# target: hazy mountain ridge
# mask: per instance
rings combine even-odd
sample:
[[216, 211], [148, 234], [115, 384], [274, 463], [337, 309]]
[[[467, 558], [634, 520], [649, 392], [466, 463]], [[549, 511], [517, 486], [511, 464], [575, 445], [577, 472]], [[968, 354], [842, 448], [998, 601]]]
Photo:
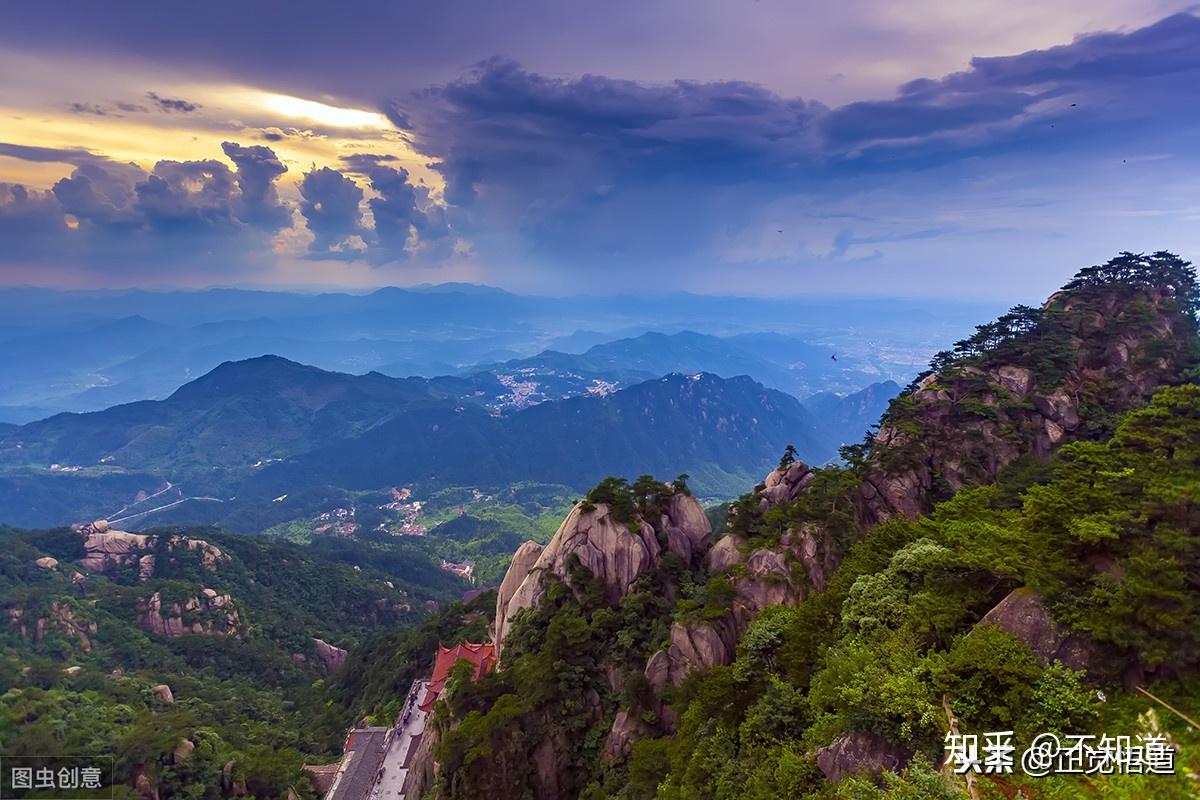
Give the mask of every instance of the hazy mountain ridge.
[[[698, 492], [713, 495], [733, 495], [791, 442], [816, 464], [834, 456], [837, 444], [793, 396], [763, 387], [749, 378], [675, 374], [618, 390], [614, 384], [567, 400], [556, 399], [497, 415], [497, 399], [515, 391], [491, 373], [431, 379], [333, 373], [271, 356], [224, 364], [159, 401], [142, 401], [84, 414], [62, 414], [23, 426], [0, 429], [0, 518], [24, 525], [63, 523], [111, 513], [110, 508], [140, 514], [156, 507], [139, 499], [154, 495], [175, 509], [173, 517], [215, 524], [251, 504], [271, 508], [273, 520], [307, 495], [312, 503], [331, 503], [328, 487], [359, 491], [415, 483], [431, 488], [453, 485], [502, 486], [520, 481], [561, 482], [564, 474], [580, 489], [613, 471], [693, 471]], [[271, 505], [275, 497], [293, 496], [286, 506]]]
[[[538, 353], [560, 341], [598, 345], [641, 335], [647, 330], [699, 331], [724, 338], [747, 364], [660, 359], [649, 372], [655, 376], [671, 371], [711, 371], [726, 377], [748, 373], [771, 386], [802, 395], [824, 390], [851, 391], [886, 377], [905, 381], [940, 343], [962, 334], [979, 315], [978, 304], [940, 302], [938, 316], [931, 317], [926, 303], [845, 299], [780, 301], [682, 295], [553, 298], [520, 296], [478, 287], [443, 286], [419, 290], [384, 288], [368, 294], [312, 294], [224, 289], [187, 292], [0, 290], [0, 313], [12, 326], [0, 329], [0, 348], [10, 356], [0, 367], [0, 421], [26, 422], [46, 415], [40, 411], [89, 411], [142, 399], [158, 399], [222, 363], [270, 353], [330, 370], [359, 373], [375, 370], [400, 377], [462, 374]], [[839, 378], [846, 366], [864, 372], [866, 377]], [[763, 331], [776, 331], [774, 345], [761, 341]], [[826, 351], [846, 350], [835, 364]], [[853, 324], [855, 345], [845, 336]], [[801, 378], [801, 385], [791, 386], [787, 378]], [[789, 370], [782, 373], [761, 361]]]

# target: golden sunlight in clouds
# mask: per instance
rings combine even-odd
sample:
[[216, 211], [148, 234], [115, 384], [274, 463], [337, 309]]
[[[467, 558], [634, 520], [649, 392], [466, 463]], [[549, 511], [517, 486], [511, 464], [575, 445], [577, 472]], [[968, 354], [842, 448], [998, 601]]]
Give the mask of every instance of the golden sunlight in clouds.
[[267, 111], [280, 116], [338, 128], [389, 129], [393, 126], [382, 114], [356, 109], [342, 108], [291, 96], [264, 93], [260, 95], [260, 102]]
[[[148, 171], [160, 160], [225, 160], [220, 143], [232, 140], [244, 145], [262, 144], [271, 148], [289, 169], [279, 182], [284, 195], [295, 195], [295, 186], [312, 167], [344, 168], [340, 157], [357, 153], [372, 153], [394, 157], [390, 165], [408, 169], [414, 182], [423, 183], [437, 196], [443, 184], [440, 174], [428, 167], [430, 159], [412, 150], [403, 133], [378, 111], [345, 107], [243, 86], [183, 83], [160, 87], [164, 95], [184, 98], [198, 105], [192, 113], [162, 113], [153, 109], [101, 115], [73, 113], [66, 96], [53, 98], [38, 107], [18, 106], [0, 98], [0, 142], [48, 148], [83, 149], [119, 162], [131, 162]], [[72, 166], [59, 162], [31, 162], [0, 156], [4, 179], [46, 190], [71, 172]]]
[[[94, 93], [102, 99], [81, 112], [80, 91], [72, 84], [36, 96], [0, 88], [0, 143], [78, 152], [82, 150], [119, 163], [132, 163], [149, 173], [159, 161], [219, 160], [233, 166], [222, 150], [222, 142], [268, 146], [288, 169], [277, 181], [280, 197], [293, 204], [300, 200], [299, 185], [307, 171], [325, 166], [345, 172], [343, 157], [364, 153], [389, 157], [385, 165], [408, 170], [412, 184], [423, 186], [437, 203], [445, 186], [441, 174], [430, 168], [430, 158], [413, 150], [404, 132], [396, 128], [381, 112], [270, 92], [249, 86], [181, 81], [162, 74], [148, 87], [123, 86], [120, 80]], [[336, 261], [315, 261], [306, 254], [312, 236], [296, 211], [293, 224], [269, 243], [275, 262], [270, 272], [259, 277], [266, 284], [296, 281], [368, 287], [384, 281], [422, 282], [430, 275], [411, 265], [373, 266]], [[76, 169], [68, 161], [28, 160], [0, 153], [0, 182], [14, 182], [45, 192]], [[480, 280], [480, 276], [457, 250], [452, 264], [443, 267], [451, 280]], [[152, 89], [157, 95], [188, 102], [195, 110], [162, 109], [146, 99], [146, 92]], [[62, 285], [83, 285], [94, 276], [64, 272]], [[366, 200], [376, 195], [362, 175], [350, 175], [363, 189]], [[364, 201], [362, 211], [365, 223], [371, 224], [371, 212]], [[79, 221], [67, 217], [67, 228], [78, 229]]]

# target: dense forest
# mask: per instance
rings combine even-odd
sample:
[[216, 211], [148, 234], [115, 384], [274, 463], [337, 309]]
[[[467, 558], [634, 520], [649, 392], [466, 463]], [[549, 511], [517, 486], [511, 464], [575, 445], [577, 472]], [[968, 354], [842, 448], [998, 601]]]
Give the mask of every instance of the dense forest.
[[454, 600], [466, 586], [429, 562], [368, 541], [330, 538], [306, 546], [204, 530], [153, 530], [133, 561], [115, 548], [103, 562], [85, 548], [85, 535], [66, 529], [28, 531], [0, 528], [0, 749], [7, 756], [78, 754], [114, 759], [119, 797], [221, 797], [239, 794], [255, 797], [313, 796], [300, 765], [337, 759], [346, 727], [355, 720], [355, 693], [343, 687], [337, 662], [326, 664], [316, 638], [330, 645], [324, 656], [368, 643], [387, 632], [408, 632], [418, 643], [406, 651], [407, 675], [428, 667], [440, 632], [457, 627], [468, 610]]

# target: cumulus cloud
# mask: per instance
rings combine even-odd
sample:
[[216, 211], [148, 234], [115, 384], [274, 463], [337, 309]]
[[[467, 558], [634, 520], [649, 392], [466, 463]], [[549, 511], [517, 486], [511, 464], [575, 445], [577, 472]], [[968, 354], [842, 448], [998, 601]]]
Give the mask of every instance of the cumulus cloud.
[[371, 188], [378, 194], [367, 202], [374, 219], [373, 254], [374, 260], [380, 262], [403, 260], [420, 250], [431, 251], [446, 240], [450, 234], [443, 210], [430, 202], [426, 194], [411, 183], [407, 170], [376, 165], [368, 172]]
[[46, 256], [46, 248], [62, 242], [63, 235], [67, 233], [67, 226], [53, 194], [30, 189], [18, 184], [0, 183], [0, 237], [4, 242], [2, 259], [10, 263], [44, 263]]
[[364, 202], [374, 224], [367, 226], [363, 213], [364, 189], [345, 173], [325, 166], [306, 173], [300, 185], [302, 200], [300, 210], [314, 238], [308, 251], [312, 257], [345, 260], [363, 260], [376, 265], [410, 260], [419, 254], [427, 264], [449, 252], [450, 231], [443, 209], [432, 201], [424, 188], [413, 184], [406, 169], [383, 166], [381, 162], [393, 160], [387, 156], [358, 154], [342, 158], [351, 174], [365, 174], [373, 195]]
[[57, 182], [52, 190], [61, 207], [61, 213], [71, 214], [80, 225], [105, 229], [135, 229], [144, 223], [135, 206], [137, 196], [135, 186], [146, 177], [143, 172], [135, 167], [122, 167], [116, 164], [84, 164], [75, 169], [71, 175]]
[[352, 237], [360, 237], [363, 232], [361, 204], [364, 190], [352, 180], [336, 170], [325, 166], [306, 173], [300, 185], [302, 199], [300, 210], [314, 238], [309, 250], [313, 255], [331, 257], [346, 253]]
[[268, 236], [289, 224], [289, 210], [278, 198], [274, 182], [286, 170], [269, 147], [245, 147], [229, 141], [224, 150], [237, 167], [236, 173], [221, 160], [159, 161], [149, 173], [135, 165], [118, 163], [84, 151], [0, 146], [0, 152], [31, 160], [74, 163], [73, 173], [57, 182], [49, 192], [35, 192], [21, 186], [7, 185], [0, 209], [4, 231], [11, 232], [0, 259], [9, 262], [37, 255], [40, 262], [133, 273], [200, 266], [215, 270], [236, 270], [264, 259], [270, 251]]
[[233, 142], [223, 142], [222, 146], [223, 152], [237, 167], [236, 178], [240, 194], [237, 199], [235, 211], [238, 218], [252, 225], [271, 231], [276, 231], [288, 226], [292, 213], [279, 199], [275, 184], [277, 179], [288, 171], [271, 148], [263, 146], [242, 146]]

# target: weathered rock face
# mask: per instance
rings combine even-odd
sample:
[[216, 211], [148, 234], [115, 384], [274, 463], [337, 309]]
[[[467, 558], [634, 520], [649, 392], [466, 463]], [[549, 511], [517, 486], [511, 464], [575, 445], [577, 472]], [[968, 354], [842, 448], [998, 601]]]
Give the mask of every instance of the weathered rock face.
[[712, 533], [711, 526], [701, 505], [690, 495], [676, 494], [671, 496], [667, 502], [667, 511], [661, 518], [659, 528], [666, 533], [668, 541], [668, 550], [677, 554], [690, 564], [697, 563], [711, 545]]
[[725, 619], [713, 621], [694, 621], [686, 624], [676, 623], [672, 625], [669, 646], [653, 654], [647, 663], [645, 674], [650, 685], [660, 697], [666, 688], [679, 686], [687, 675], [694, 671], [731, 663], [736, 650], [738, 631]]
[[901, 772], [914, 756], [911, 752], [878, 735], [861, 732], [855, 732], [838, 737], [828, 746], [818, 749], [815, 754], [817, 765], [829, 781], [834, 783], [855, 775], [880, 776], [884, 771]]
[[713, 573], [723, 573], [731, 567], [744, 562], [746, 557], [742, 551], [747, 546], [744, 538], [734, 534], [729, 534], [718, 540], [709, 551], [706, 557], [706, 566]]
[[164, 704], [174, 704], [174, 698], [173, 693], [169, 685], [165, 684], [161, 684], [153, 687], [153, 691], [157, 700]]
[[332, 645], [319, 638], [314, 638], [313, 640], [317, 654], [326, 673], [332, 673], [340, 670], [344, 664], [347, 657], [347, 651], [341, 648]]
[[228, 558], [220, 549], [206, 541], [177, 535], [171, 536], [146, 535], [112, 530], [105, 524], [102, 531], [94, 523], [83, 529], [85, 555], [80, 564], [89, 570], [109, 574], [136, 567], [141, 581], [146, 581], [153, 577], [158, 556], [155, 552], [147, 553], [143, 551], [152, 550], [169, 558], [173, 552], [189, 551], [200, 554], [202, 567], [213, 572]]
[[655, 730], [635, 715], [630, 714], [629, 710], [621, 709], [616, 715], [611, 729], [604, 746], [604, 753], [606, 757], [614, 761], [623, 761], [630, 756], [634, 742], [639, 739], [655, 735]]
[[[568, 580], [569, 564], [573, 558], [604, 583], [606, 599], [614, 605], [629, 591], [638, 577], [654, 567], [664, 552], [674, 552], [690, 564], [697, 562], [711, 542], [711, 527], [698, 502], [689, 495], [675, 494], [668, 501], [658, 528], [665, 534], [666, 547], [661, 546], [653, 526], [639, 517], [628, 525], [614, 519], [605, 504], [597, 504], [592, 511], [584, 511], [582, 504], [574, 507], [545, 548], [538, 552], [532, 542], [523, 545], [503, 581], [497, 607], [497, 644], [501, 645], [511, 626], [511, 621], [520, 610], [535, 607], [541, 600], [546, 575]], [[536, 552], [537, 556], [531, 567], [527, 564]]]
[[53, 570], [57, 568], [59, 562], [55, 559], [47, 556], [48, 557], [42, 557], [35, 560], [35, 565], [44, 570]]
[[138, 551], [145, 549], [151, 536], [120, 531], [108, 532], [107, 526], [104, 531], [85, 534], [84, 546], [86, 554], [80, 563], [87, 569], [98, 572], [112, 572], [137, 562], [139, 556]]
[[21, 608], [7, 608], [8, 623], [21, 635], [40, 642], [49, 632], [57, 631], [70, 640], [74, 641], [84, 653], [90, 653], [92, 649], [91, 637], [99, 630], [96, 623], [87, 619], [67, 602], [54, 601], [47, 612], [28, 612]]
[[139, 602], [137, 610], [139, 624], [149, 632], [174, 639], [187, 634], [211, 636], [231, 636], [238, 637], [242, 634], [240, 617], [233, 599], [228, 594], [220, 594], [211, 589], [206, 589], [194, 597], [188, 598], [185, 602], [164, 604], [159, 591]]
[[1079, 670], [1093, 668], [1098, 650], [1094, 643], [1081, 636], [1072, 634], [1054, 621], [1045, 608], [1039, 593], [1027, 586], [1013, 591], [983, 617], [979, 625], [989, 624], [998, 626], [1028, 646], [1043, 666], [1057, 660], [1072, 669]]
[[499, 655], [503, 638], [507, 634], [509, 619], [508, 612], [510, 602], [542, 554], [543, 546], [533, 541], [526, 541], [517, 550], [497, 592], [494, 639], [496, 643], [497, 655]]

